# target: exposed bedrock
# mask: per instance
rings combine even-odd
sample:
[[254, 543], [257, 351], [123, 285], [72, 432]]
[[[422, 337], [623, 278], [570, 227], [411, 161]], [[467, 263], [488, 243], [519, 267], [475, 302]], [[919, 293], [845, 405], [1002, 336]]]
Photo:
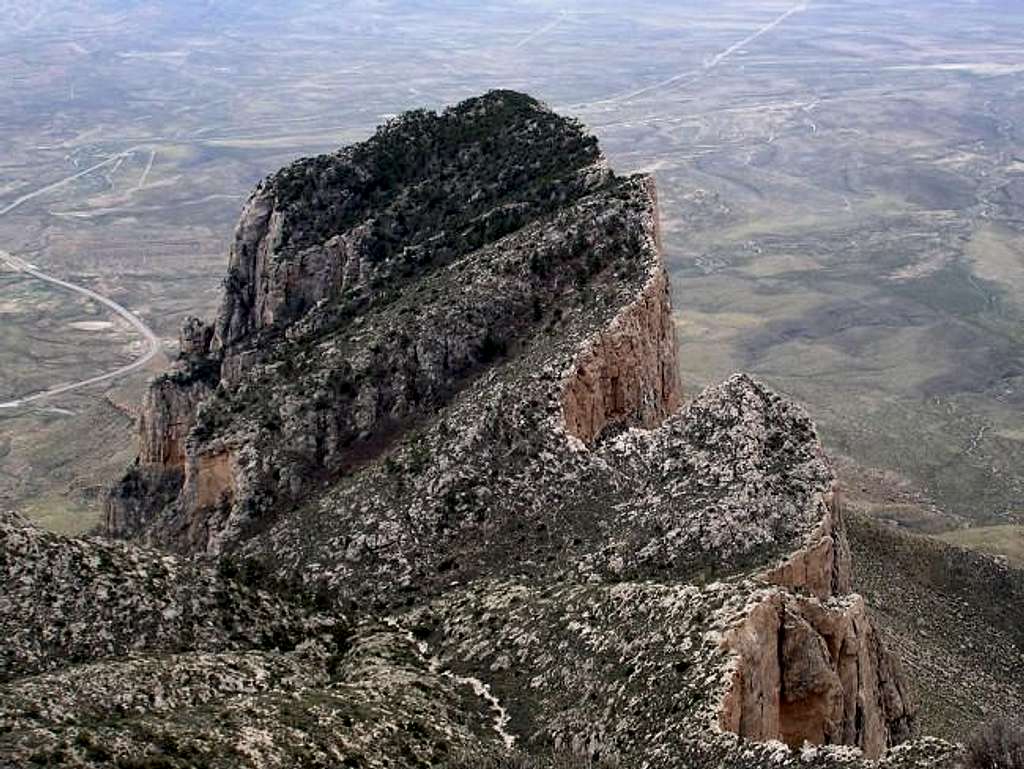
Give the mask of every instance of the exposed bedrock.
[[760, 574], [761, 579], [788, 589], [771, 595], [753, 608], [742, 624], [726, 634], [722, 647], [736, 657], [735, 668], [720, 708], [719, 723], [723, 729], [759, 741], [780, 740], [797, 749], [806, 742], [816, 745], [851, 745], [861, 748], [867, 757], [875, 758], [910, 736], [915, 708], [898, 659], [885, 649], [862, 598], [851, 593], [853, 563], [843, 521], [839, 487], [820, 495], [821, 520], [802, 546], [776, 566]]
[[[151, 520], [146, 539], [183, 551], [214, 552], [384, 451], [418, 421], [432, 416], [480, 374], [530, 343], [555, 344], [573, 313], [622, 306], [622, 297], [651, 273], [653, 187], [649, 179], [617, 177], [608, 170], [592, 136], [527, 97], [502, 91], [439, 114], [412, 113], [382, 128], [370, 141], [324, 156], [299, 161], [262, 182], [246, 204], [235, 232], [221, 307], [212, 337], [197, 323], [183, 331], [183, 372], [153, 385], [141, 427], [140, 468], [166, 470], [157, 496], [133, 478], [111, 500], [107, 529], [116, 536], [137, 535], [140, 521]], [[673, 385], [674, 360], [646, 362], [659, 370], [634, 384], [629, 370], [621, 372], [621, 406], [649, 422], [665, 409], [650, 399]], [[644, 353], [646, 327], [630, 321], [617, 342]], [[649, 319], [668, 341], [671, 319]], [[173, 476], [179, 478], [181, 492], [166, 502]]]
[[211, 327], [194, 318], [188, 318], [183, 326], [180, 339], [180, 357], [172, 371], [152, 382], [146, 394], [137, 425], [139, 452], [137, 460], [107, 497], [105, 524], [107, 532], [118, 537], [136, 536], [142, 531], [154, 513], [176, 498], [187, 475], [186, 439], [194, 424], [199, 405], [213, 393], [213, 384], [208, 375], [213, 369], [205, 360], [211, 337]]
[[615, 318], [608, 327], [587, 343], [565, 385], [562, 406], [567, 433], [589, 444], [607, 428], [617, 426], [640, 426], [653, 429], [678, 409], [681, 400], [678, 383], [675, 330], [670, 301], [670, 286], [666, 272], [660, 268], [644, 287], [639, 296]]
[[802, 546], [784, 560], [761, 575], [763, 579], [774, 584], [807, 592], [821, 599], [850, 593], [852, 588], [852, 558], [842, 517], [841, 494], [838, 484], [834, 483], [828, 492], [818, 495], [817, 506], [820, 513], [820, 521]]
[[897, 660], [883, 647], [861, 597], [849, 596], [828, 601], [776, 592], [756, 605], [741, 625], [726, 634], [722, 646], [736, 657], [730, 683], [720, 707], [719, 723], [723, 729], [757, 741], [780, 740], [797, 749], [807, 742], [816, 745], [851, 745], [861, 748], [868, 758], [879, 758], [888, 748], [909, 737], [914, 709]]
[[171, 377], [158, 379], [149, 389], [140, 416], [138, 430], [140, 447], [139, 462], [143, 465], [156, 465], [168, 469], [184, 469], [186, 457], [185, 441], [194, 423], [197, 406], [212, 393], [212, 388], [204, 381], [180, 382]]
[[[452, 664], [479, 652], [481, 668], [466, 672], [493, 682], [519, 719], [568, 743], [641, 745], [637, 733], [670, 744], [665, 723], [764, 741], [856, 746], [874, 758], [907, 735], [913, 710], [897, 662], [884, 650], [861, 599], [850, 594], [852, 566], [834, 476], [806, 412], [748, 376], [736, 375], [682, 405], [669, 281], [661, 258], [653, 180], [615, 176], [583, 129], [526, 97], [502, 91], [441, 113], [412, 113], [388, 125], [367, 143], [295, 163], [261, 183], [246, 205], [235, 234], [220, 313], [214, 326], [190, 318], [182, 329], [180, 362], [151, 386], [139, 424], [139, 458], [108, 499], [107, 532], [186, 553], [252, 559], [274, 577], [326, 591], [335, 605], [383, 614], [440, 599]], [[539, 668], [519, 682], [508, 672], [572, 653], [576, 662], [556, 681]], [[531, 599], [515, 606], [501, 591], [515, 579]], [[578, 642], [603, 650], [600, 658], [572, 650]]]
[[213, 350], [229, 350], [238, 343], [247, 341], [255, 333], [296, 319], [320, 301], [363, 286], [369, 280], [373, 265], [367, 254], [367, 242], [370, 238], [370, 226], [362, 225], [330, 237], [327, 241], [304, 247], [283, 260], [278, 256], [284, 245], [285, 212], [279, 207], [277, 189], [266, 183], [259, 186], [243, 208], [229, 256], [228, 281], [216, 323]]

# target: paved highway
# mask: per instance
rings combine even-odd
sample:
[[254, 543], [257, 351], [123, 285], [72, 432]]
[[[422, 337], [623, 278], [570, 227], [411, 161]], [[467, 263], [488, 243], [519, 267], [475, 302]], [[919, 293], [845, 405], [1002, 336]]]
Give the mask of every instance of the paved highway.
[[80, 294], [102, 304], [127, 321], [146, 341], [146, 349], [143, 355], [130, 364], [104, 374], [76, 382], [62, 385], [6, 402], [0, 403], [0, 409], [12, 409], [59, 395], [125, 376], [146, 366], [161, 351], [161, 342], [154, 332], [139, 318], [129, 310], [116, 302], [90, 289], [50, 276], [24, 260], [0, 250], [0, 263], [13, 270], [58, 287], [69, 292]]

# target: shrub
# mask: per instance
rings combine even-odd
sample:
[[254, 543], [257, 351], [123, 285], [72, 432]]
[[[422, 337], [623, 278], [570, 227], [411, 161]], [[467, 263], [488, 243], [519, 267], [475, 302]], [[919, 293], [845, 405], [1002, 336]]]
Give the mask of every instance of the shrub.
[[1024, 725], [1012, 723], [1005, 719], [998, 719], [980, 727], [969, 739], [967, 749], [967, 766], [971, 769], [1024, 769]]
[[567, 751], [558, 751], [537, 755], [515, 750], [501, 756], [482, 758], [465, 755], [455, 759], [450, 769], [619, 769], [619, 762], [610, 757], [597, 759], [579, 756]]

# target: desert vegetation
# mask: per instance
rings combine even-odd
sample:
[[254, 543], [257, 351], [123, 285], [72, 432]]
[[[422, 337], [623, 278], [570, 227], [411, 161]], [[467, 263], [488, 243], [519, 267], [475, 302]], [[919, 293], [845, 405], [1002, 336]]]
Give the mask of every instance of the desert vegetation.
[[1019, 722], [998, 718], [978, 728], [967, 741], [967, 769], [1024, 769], [1024, 726]]

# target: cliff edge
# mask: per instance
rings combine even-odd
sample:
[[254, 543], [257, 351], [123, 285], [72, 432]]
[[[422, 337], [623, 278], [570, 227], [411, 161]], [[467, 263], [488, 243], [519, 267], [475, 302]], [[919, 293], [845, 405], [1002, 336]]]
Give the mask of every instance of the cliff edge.
[[[909, 741], [915, 709], [897, 659], [887, 651], [861, 599], [851, 593], [851, 559], [835, 477], [804, 411], [743, 374], [682, 402], [668, 277], [661, 258], [656, 189], [651, 177], [620, 177], [609, 169], [593, 137], [529, 97], [503, 90], [439, 113], [413, 112], [391, 122], [365, 143], [293, 164], [261, 183], [245, 206], [232, 246], [221, 311], [213, 324], [191, 318], [182, 331], [180, 360], [150, 388], [140, 426], [140, 456], [108, 498], [107, 534], [135, 544], [51, 541], [50, 547], [123, 554], [109, 566], [115, 576], [162, 548], [167, 569], [197, 568], [233, 581], [246, 574], [281, 591], [249, 598], [261, 607], [280, 600], [303, 629], [345, 615], [346, 640], [288, 642], [277, 655], [251, 633], [238, 642], [258, 667], [287, 664], [288, 674], [265, 673], [258, 693], [183, 688], [173, 712], [140, 696], [130, 727], [104, 711], [88, 739], [94, 753], [163, 755], [151, 733], [178, 735], [211, 766], [289, 766], [285, 741], [349, 766], [451, 765], [455, 746], [475, 760], [519, 750], [544, 756], [557, 749], [622, 765], [676, 766], [858, 765], [868, 757], [896, 766], [949, 764], [956, 748], [939, 742]], [[33, 722], [9, 715], [0, 749], [51, 755], [79, 733], [83, 700]], [[22, 562], [40, 557], [38, 549], [9, 545], [0, 621], [43, 628], [54, 616], [35, 607], [33, 590], [6, 592]], [[122, 647], [87, 642], [87, 668], [57, 671], [76, 678], [74, 692], [125, 673]], [[0, 702], [40, 692], [22, 655], [11, 658]], [[199, 634], [175, 649], [214, 668], [241, 647], [204, 648]], [[99, 613], [76, 633], [106, 638], [115, 618]], [[78, 587], [82, 601], [105, 605], [99, 582]], [[234, 746], [223, 717], [247, 735]], [[388, 737], [370, 748], [367, 723]], [[17, 523], [9, 541], [35, 538]], [[299, 711], [285, 704], [300, 687]], [[143, 675], [128, 686], [150, 691]], [[142, 644], [146, 666], [159, 664]]]

